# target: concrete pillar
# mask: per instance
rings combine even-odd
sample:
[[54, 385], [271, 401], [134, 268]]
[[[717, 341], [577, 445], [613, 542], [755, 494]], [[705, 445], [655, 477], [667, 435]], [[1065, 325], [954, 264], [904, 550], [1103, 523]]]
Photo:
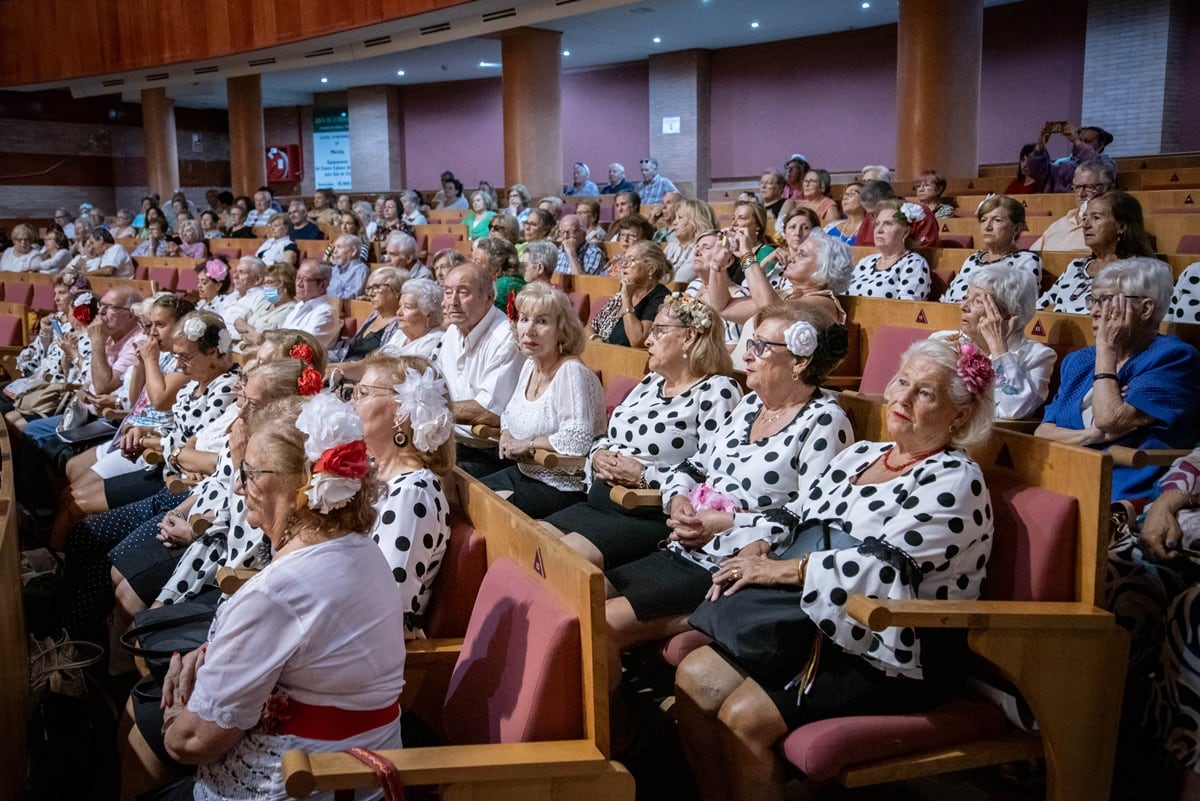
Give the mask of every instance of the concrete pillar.
[[564, 178], [561, 172], [563, 157], [560, 76], [561, 50], [561, 32], [518, 27], [501, 33], [503, 71], [502, 82], [505, 170], [505, 184], [524, 183], [533, 197], [561, 194]]
[[228, 110], [232, 191], [237, 195], [251, 195], [261, 186], [266, 185], [266, 154], [260, 76], [256, 74], [227, 79]]
[[901, 179], [908, 179], [927, 169], [935, 169], [948, 176], [976, 176], [978, 172], [978, 140], [983, 14], [983, 0], [899, 0], [897, 71], [897, 171]]
[[[659, 160], [659, 173], [672, 180], [686, 196], [705, 198], [711, 182], [710, 51], [696, 49], [649, 56], [649, 155]], [[630, 181], [641, 180], [636, 169], [631, 167]]]
[[141, 96], [147, 172], [148, 191], [158, 193], [166, 203], [180, 184], [180, 178], [177, 135], [173, 101], [167, 97], [165, 88], [142, 89]]
[[399, 86], [375, 85], [349, 88], [347, 106], [349, 114], [350, 134], [351, 180], [355, 191], [397, 191], [404, 188], [406, 177], [403, 116]]

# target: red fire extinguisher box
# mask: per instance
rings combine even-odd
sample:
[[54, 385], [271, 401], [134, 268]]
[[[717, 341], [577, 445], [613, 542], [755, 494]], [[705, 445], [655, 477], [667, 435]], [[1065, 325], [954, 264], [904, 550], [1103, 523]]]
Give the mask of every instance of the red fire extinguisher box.
[[268, 183], [283, 183], [300, 181], [303, 176], [302, 152], [300, 145], [296, 144], [269, 145], [266, 150], [267, 178]]

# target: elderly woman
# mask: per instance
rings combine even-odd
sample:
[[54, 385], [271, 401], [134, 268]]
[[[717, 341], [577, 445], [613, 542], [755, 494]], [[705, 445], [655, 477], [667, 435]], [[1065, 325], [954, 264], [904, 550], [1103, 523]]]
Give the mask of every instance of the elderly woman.
[[402, 206], [402, 221], [410, 227], [427, 224], [427, 218], [421, 212], [421, 199], [419, 194], [413, 189], [403, 190], [400, 194], [400, 198]]
[[[1058, 392], [1047, 406], [1036, 435], [1072, 444], [1102, 449], [1115, 444], [1138, 448], [1191, 448], [1200, 437], [1200, 407], [1195, 389], [1200, 383], [1200, 353], [1173, 336], [1158, 334], [1158, 328], [1168, 308], [1172, 289], [1170, 267], [1151, 258], [1123, 259], [1106, 267], [1093, 280], [1085, 301], [1090, 310], [1096, 345], [1070, 353], [1062, 362]], [[1113, 467], [1112, 501], [1151, 496], [1158, 468]]]
[[586, 197], [577, 199], [575, 207], [575, 213], [580, 219], [585, 229], [586, 241], [602, 246], [607, 239], [607, 233], [604, 228], [599, 222], [600, 210], [600, 204], [597, 197]]
[[[194, 793], [198, 797], [285, 799], [279, 754], [290, 748], [332, 752], [355, 746], [378, 749], [400, 746], [398, 695], [403, 684], [404, 650], [403, 608], [391, 571], [366, 535], [378, 517], [372, 504], [380, 488], [368, 465], [359, 421], [349, 408], [327, 395], [318, 395], [302, 406], [290, 398], [267, 406], [251, 418], [252, 434], [238, 470], [238, 491], [245, 497], [249, 522], [264, 530], [275, 554], [271, 564], [218, 609], [207, 646], [173, 662], [163, 686], [164, 740], [167, 753], [178, 762], [198, 765]], [[331, 496], [333, 486], [344, 488], [349, 498]], [[264, 650], [263, 630], [272, 632], [269, 649]], [[262, 710], [286, 709], [278, 717]]]
[[411, 229], [403, 221], [400, 217], [401, 207], [399, 200], [394, 196], [385, 196], [382, 208], [382, 216], [377, 219], [373, 229], [369, 229], [371, 239], [382, 247], [386, 242], [391, 233], [398, 230], [407, 233], [411, 233]]
[[406, 281], [401, 290], [398, 314], [398, 332], [380, 349], [385, 353], [395, 356], [418, 356], [435, 363], [440, 351], [442, 338], [445, 332], [443, 325], [442, 288], [432, 279], [419, 278]]
[[663, 282], [669, 279], [671, 267], [662, 250], [656, 243], [645, 241], [635, 243], [628, 248], [621, 261], [620, 292], [612, 297], [609, 302], [593, 319], [588, 328], [589, 336], [612, 344], [643, 347], [651, 325], [664, 299], [670, 294]]
[[796, 206], [785, 210], [777, 222], [779, 239], [784, 244], [762, 260], [756, 259], [765, 270], [772, 286], [781, 289], [786, 289], [786, 281], [777, 267], [785, 264], [789, 254], [795, 253], [813, 230], [820, 230], [821, 226], [816, 213], [811, 208]]
[[38, 253], [32, 264], [33, 269], [42, 273], [56, 274], [66, 266], [71, 257], [70, 244], [64, 233], [58, 228], [49, 229], [43, 239], [43, 246]]
[[111, 232], [115, 239], [122, 238], [135, 238], [137, 235], [136, 230], [133, 224], [134, 216], [128, 209], [119, 209], [116, 214], [116, 222], [112, 227]]
[[208, 260], [204, 264], [196, 266], [197, 281], [198, 309], [207, 310], [223, 315], [226, 306], [232, 297], [229, 293], [232, 281], [232, 274], [225, 258], [219, 256]]
[[208, 239], [219, 238], [223, 236], [220, 226], [220, 218], [218, 212], [208, 209], [200, 214], [199, 219], [200, 228], [204, 239]]
[[923, 300], [927, 298], [931, 284], [929, 265], [923, 256], [912, 250], [912, 225], [925, 217], [925, 210], [918, 204], [893, 201], [881, 201], [877, 207], [874, 229], [874, 243], [878, 252], [859, 261], [855, 267], [847, 291], [847, 295], [898, 299]]
[[463, 224], [467, 226], [469, 241], [488, 236], [488, 224], [492, 218], [496, 216], [496, 211], [494, 201], [489, 193], [477, 190], [470, 195], [471, 210], [464, 216]]
[[530, 208], [522, 224], [523, 238], [525, 243], [550, 239], [556, 223], [554, 216], [548, 211], [538, 208]]
[[558, 251], [552, 242], [542, 240], [535, 242], [528, 243], [523, 247], [520, 262], [522, 273], [526, 284], [536, 281], [550, 282], [557, 265]]
[[379, 517], [371, 536], [383, 552], [398, 585], [406, 638], [423, 637], [424, 620], [432, 596], [431, 592], [450, 538], [449, 507], [441, 482], [454, 466], [455, 447], [453, 422], [446, 385], [428, 361], [420, 357], [373, 355], [366, 360], [363, 378], [354, 389], [353, 409], [362, 421], [364, 442], [374, 462], [375, 475], [386, 487], [375, 507]]
[[913, 184], [913, 190], [919, 203], [923, 206], [928, 214], [940, 219], [953, 217], [956, 206], [942, 198], [948, 184], [946, 178], [938, 172], [933, 170], [926, 170], [919, 174]]
[[470, 259], [487, 270], [495, 283], [495, 295], [494, 306], [512, 316], [510, 309], [512, 301], [525, 285], [517, 250], [513, 245], [506, 240], [494, 237], [483, 237], [475, 240]]
[[[756, 320], [758, 336], [752, 340], [745, 357], [747, 394], [716, 430], [701, 435], [699, 451], [662, 478], [663, 508], [671, 532], [667, 548], [606, 572], [615, 592], [606, 603], [612, 658], [636, 645], [670, 636], [687, 629], [687, 617], [704, 599], [720, 564], [760, 538], [740, 536], [739, 521], [809, 495], [809, 487], [832, 458], [853, 440], [851, 425], [833, 397], [819, 388], [827, 373], [846, 354], [846, 330], [816, 312], [786, 304], [776, 304], [761, 311]], [[620, 682], [619, 663], [613, 662], [609, 680]]]
[[944, 303], [960, 303], [965, 298], [973, 270], [985, 266], [996, 266], [1006, 269], [1024, 271], [1033, 276], [1035, 289], [1040, 286], [1042, 274], [1042, 261], [1039, 255], [1019, 248], [1018, 238], [1025, 229], [1025, 207], [1011, 197], [1000, 195], [989, 197], [980, 204], [976, 212], [984, 248], [968, 256], [940, 299]]
[[194, 220], [185, 220], [178, 223], [176, 232], [180, 240], [180, 250], [182, 256], [198, 259], [203, 258], [207, 255], [207, 244], [199, 223]]
[[[1092, 313], [1086, 299], [1092, 294], [1092, 281], [1107, 266], [1116, 261], [1138, 257], [1153, 259], [1154, 249], [1145, 230], [1140, 202], [1125, 192], [1111, 191], [1090, 200], [1081, 214], [1085, 244], [1091, 251], [1090, 255], [1071, 261], [1053, 286], [1039, 298], [1038, 308], [1074, 314]], [[1166, 305], [1160, 310], [1165, 313]]]
[[528, 285], [515, 299], [517, 311], [516, 336], [518, 349], [527, 357], [515, 391], [501, 416], [500, 457], [519, 462], [485, 477], [482, 483], [506, 496], [511, 503], [534, 518], [541, 518], [586, 499], [582, 470], [544, 467], [531, 460], [534, 451], [540, 449], [570, 456], [587, 456], [594, 439], [605, 430], [603, 390], [594, 372], [578, 359], [584, 345], [583, 328], [565, 293], [543, 282]]
[[152, 217], [148, 216], [147, 224], [144, 233], [144, 237], [131, 254], [132, 257], [164, 257], [167, 252], [167, 235], [168, 229], [165, 217], [160, 216]]
[[254, 307], [246, 315], [235, 320], [234, 326], [241, 335], [244, 344], [255, 346], [261, 344], [263, 333], [280, 326], [297, 304], [295, 297], [295, 284], [296, 270], [294, 266], [286, 261], [268, 266], [262, 285], [262, 295], [265, 305]]
[[36, 233], [32, 227], [26, 224], [19, 224], [13, 228], [11, 237], [13, 244], [0, 255], [0, 271], [9, 272], [19, 272], [38, 271], [40, 259], [38, 251]]
[[508, 190], [507, 195], [508, 205], [504, 208], [504, 213], [515, 218], [519, 224], [523, 225], [530, 209], [529, 205], [531, 198], [526, 186], [522, 184], [513, 184]]
[[[943, 341], [926, 340], [910, 347], [887, 390], [887, 428], [894, 442], [862, 442], [839, 453], [785, 509], [757, 515], [735, 530], [737, 541], [751, 544], [741, 554], [723, 562], [711, 577], [707, 597], [691, 620], [715, 637], [713, 645], [691, 653], [680, 665], [676, 680], [680, 733], [702, 799], [783, 799], [783, 770], [773, 745], [791, 729], [816, 720], [844, 716], [916, 712], [939, 704], [952, 694], [963, 656], [954, 639], [907, 628], [865, 633], [845, 611], [845, 597], [858, 593], [885, 598], [970, 600], [978, 597], [991, 547], [993, 520], [982, 471], [964, 449], [985, 439], [991, 423], [991, 384], [987, 359]], [[745, 611], [753, 602], [775, 603], [780, 619], [756, 626]], [[939, 563], [939, 569], [921, 572], [922, 563]]]
[[393, 267], [382, 267], [371, 273], [364, 290], [372, 306], [372, 311], [352, 336], [338, 343], [330, 353], [330, 371], [336, 370], [344, 373], [348, 364], [360, 361], [390, 341], [398, 331], [401, 293], [406, 282], [403, 272]]
[[1024, 329], [1034, 314], [1037, 288], [1030, 273], [993, 265], [979, 268], [970, 275], [966, 297], [961, 301], [962, 321], [960, 331], [943, 331], [930, 335], [935, 338], [972, 343], [982, 354], [990, 359], [995, 373], [995, 414], [996, 418], [1021, 419], [1032, 416], [1046, 401], [1057, 355], [1054, 350], [1025, 336]]
[[269, 236], [257, 250], [254, 255], [265, 263], [270, 264], [285, 262], [293, 266], [297, 266], [299, 259], [299, 248], [291, 238], [291, 225], [284, 214], [275, 214], [267, 225]]
[[824, 227], [826, 232], [852, 246], [856, 244], [857, 234], [868, 214], [860, 201], [860, 194], [864, 184], [860, 181], [851, 181], [844, 187], [841, 203], [842, 212], [845, 216], [844, 220], [834, 222]]
[[673, 281], [688, 283], [696, 277], [693, 261], [697, 235], [701, 232], [712, 230], [718, 227], [716, 216], [708, 203], [692, 199], [687, 199], [679, 202], [671, 228], [674, 237], [667, 242], [665, 254], [673, 270]]
[[837, 203], [830, 195], [832, 184], [831, 176], [827, 171], [810, 169], [805, 174], [801, 182], [802, 196], [793, 200], [796, 206], [810, 209], [817, 214], [821, 226], [828, 225], [838, 220], [840, 216]]
[[469, 261], [467, 257], [453, 248], [447, 248], [437, 252], [431, 257], [430, 262], [434, 278], [439, 284], [443, 284], [447, 275], [456, 267]]
[[488, 236], [504, 239], [516, 247], [520, 248], [521, 227], [515, 218], [506, 214], [498, 214], [490, 219], [488, 226]]
[[648, 374], [612, 413], [606, 434], [593, 444], [584, 477], [589, 486], [587, 500], [550, 515], [545, 521], [565, 532], [564, 542], [602, 568], [611, 569], [651, 554], [669, 534], [665, 516], [659, 507], [626, 510], [614, 504], [609, 495], [613, 487], [658, 488], [671, 469], [695, 455], [701, 437], [713, 436], [742, 397], [741, 389], [730, 377], [733, 365], [725, 349], [717, 314], [697, 298], [674, 294], [662, 304], [648, 339]]

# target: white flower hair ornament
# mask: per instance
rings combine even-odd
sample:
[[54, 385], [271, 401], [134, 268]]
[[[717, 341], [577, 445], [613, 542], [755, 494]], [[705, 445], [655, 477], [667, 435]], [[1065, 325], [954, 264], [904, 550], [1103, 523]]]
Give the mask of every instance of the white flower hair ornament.
[[805, 321], [797, 321], [786, 330], [784, 336], [784, 341], [789, 352], [799, 358], [806, 358], [811, 356], [816, 350], [818, 339], [818, 333], [814, 326]]
[[209, 325], [201, 317], [190, 315], [184, 319], [182, 331], [189, 340], [210, 348], [216, 347], [219, 353], [224, 354], [228, 353], [232, 345], [231, 333], [223, 326]]
[[902, 204], [897, 213], [897, 217], [902, 217], [910, 225], [925, 218], [925, 210], [921, 205], [916, 203], [907, 202]]
[[185, 322], [182, 329], [184, 334], [190, 341], [197, 342], [203, 337], [207, 329], [207, 325], [201, 318], [194, 316], [189, 316]]
[[307, 485], [300, 490], [298, 498], [299, 502], [318, 512], [327, 513], [347, 505], [361, 489], [362, 483], [370, 468], [366, 445], [363, 440], [361, 421], [349, 406], [330, 394], [322, 393], [307, 400], [294, 425], [306, 436], [305, 449], [306, 460], [311, 466], [311, 476]]
[[73, 307], [85, 306], [90, 305], [93, 301], [94, 297], [91, 292], [82, 292], [75, 297], [72, 302]]
[[437, 449], [449, 439], [453, 432], [454, 421], [446, 402], [446, 384], [431, 367], [419, 372], [412, 368], [407, 368], [404, 382], [393, 385], [399, 415], [408, 419], [411, 427], [413, 444], [419, 451], [428, 453]]

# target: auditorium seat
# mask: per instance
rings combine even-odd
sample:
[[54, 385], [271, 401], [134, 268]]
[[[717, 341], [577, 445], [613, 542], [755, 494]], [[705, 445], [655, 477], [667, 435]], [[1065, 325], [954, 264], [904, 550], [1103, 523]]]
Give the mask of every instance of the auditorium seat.
[[4, 302], [26, 305], [30, 305], [33, 293], [33, 289], [32, 285], [24, 281], [15, 279], [5, 278], [0, 284], [3, 290], [3, 298]]
[[195, 292], [198, 288], [198, 275], [194, 270], [183, 269], [179, 270], [176, 278], [175, 291], [185, 294]]
[[1200, 234], [1186, 234], [1181, 237], [1176, 248], [1176, 253], [1195, 254], [1200, 254]]
[[166, 291], [170, 292], [175, 290], [180, 271], [172, 267], [150, 267], [148, 270], [148, 280], [153, 281], [160, 291]]

